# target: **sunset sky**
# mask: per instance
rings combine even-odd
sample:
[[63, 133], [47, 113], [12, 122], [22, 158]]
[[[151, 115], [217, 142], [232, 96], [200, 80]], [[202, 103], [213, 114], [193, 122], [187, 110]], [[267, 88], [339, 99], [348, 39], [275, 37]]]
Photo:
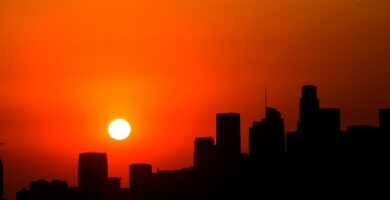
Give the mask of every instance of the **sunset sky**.
[[[298, 117], [300, 89], [303, 84], [317, 84], [322, 107], [341, 107], [342, 129], [347, 125], [366, 124], [377, 125], [378, 108], [390, 106], [390, 0], [160, 0], [55, 0], [1, 0], [0, 5], [0, 140], [5, 143], [0, 150], [5, 168], [5, 187], [7, 199], [15, 199], [15, 191], [28, 186], [30, 181], [42, 178], [50, 180], [56, 178], [68, 181], [74, 187], [77, 183], [77, 159], [80, 152], [90, 151], [107, 152], [109, 161], [109, 176], [122, 177], [122, 187], [128, 187], [128, 164], [144, 161], [162, 169], [176, 169], [192, 165], [194, 137], [215, 136], [215, 114], [222, 112], [240, 112], [242, 122], [242, 152], [248, 152], [248, 130], [251, 123], [264, 117], [264, 87], [268, 89], [269, 105], [280, 110], [285, 121], [287, 131], [294, 131]], [[119, 117], [127, 119], [132, 125], [132, 135], [124, 141], [112, 140], [107, 133], [108, 122]]]

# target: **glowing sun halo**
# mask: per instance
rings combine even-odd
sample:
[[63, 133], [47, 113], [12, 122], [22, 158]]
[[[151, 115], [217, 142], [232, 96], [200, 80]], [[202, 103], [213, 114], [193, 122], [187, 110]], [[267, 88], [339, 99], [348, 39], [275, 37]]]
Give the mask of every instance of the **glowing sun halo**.
[[111, 121], [108, 127], [108, 132], [111, 137], [116, 140], [123, 140], [127, 138], [130, 135], [131, 131], [131, 127], [129, 123], [126, 120], [122, 119], [116, 119], [112, 121]]

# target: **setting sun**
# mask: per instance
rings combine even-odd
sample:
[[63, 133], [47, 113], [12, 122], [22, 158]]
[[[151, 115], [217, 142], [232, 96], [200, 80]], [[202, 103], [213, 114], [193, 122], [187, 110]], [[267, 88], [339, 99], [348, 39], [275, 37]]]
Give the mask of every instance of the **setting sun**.
[[131, 127], [129, 123], [126, 120], [122, 119], [116, 119], [112, 121], [111, 121], [108, 127], [108, 132], [111, 137], [116, 140], [123, 140], [127, 138], [130, 135], [131, 131]]

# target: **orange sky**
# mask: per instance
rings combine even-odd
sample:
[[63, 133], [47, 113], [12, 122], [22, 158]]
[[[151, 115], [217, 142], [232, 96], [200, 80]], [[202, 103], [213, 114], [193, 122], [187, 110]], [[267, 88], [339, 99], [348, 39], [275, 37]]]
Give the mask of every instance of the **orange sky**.
[[[263, 88], [268, 87], [270, 105], [278, 108], [285, 119], [287, 130], [294, 130], [298, 115], [298, 103], [301, 85], [310, 83], [318, 86], [322, 107], [342, 107], [342, 124], [344, 128], [348, 124], [377, 124], [377, 108], [390, 106], [390, 97], [388, 93], [390, 85], [390, 1], [386, 0], [207, 0], [142, 0], [137, 1], [117, 0], [104, 1], [100, 0], [2, 0], [0, 4], [0, 140], [5, 142], [2, 151], [5, 167], [6, 198], [13, 200], [16, 190], [28, 186], [29, 181], [41, 178], [49, 179], [58, 178], [66, 180], [73, 186], [77, 183], [77, 160], [79, 151], [103, 151], [109, 154], [109, 175], [122, 177], [122, 186], [128, 186], [128, 164], [136, 162], [148, 162], [161, 169], [186, 167], [192, 165], [193, 139], [199, 136], [215, 136], [215, 113], [220, 112], [240, 112], [242, 120], [242, 151], [248, 151], [248, 129], [252, 121], [263, 117]], [[117, 117], [127, 118], [132, 125], [133, 131], [129, 139], [120, 142], [110, 139], [106, 131], [109, 121]]]

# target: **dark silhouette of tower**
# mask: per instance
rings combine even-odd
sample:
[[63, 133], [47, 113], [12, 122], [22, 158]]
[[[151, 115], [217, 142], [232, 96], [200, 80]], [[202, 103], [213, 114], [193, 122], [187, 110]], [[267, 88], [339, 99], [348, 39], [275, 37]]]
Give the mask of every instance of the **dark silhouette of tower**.
[[217, 140], [216, 146], [217, 150], [217, 180], [217, 184], [219, 188], [217, 193], [221, 194], [221, 198], [227, 198], [228, 196], [237, 195], [237, 189], [240, 185], [240, 162], [241, 158], [240, 131], [240, 113], [225, 113], [223, 114], [217, 114], [216, 124]]
[[269, 164], [270, 161], [277, 159], [279, 160], [283, 158], [285, 154], [285, 141], [284, 122], [281, 116], [280, 112], [273, 108], [266, 108], [266, 117], [262, 121], [253, 123], [253, 127], [250, 128], [249, 135], [249, 152], [251, 159], [258, 163]]
[[316, 86], [310, 85], [306, 85], [302, 87], [302, 96], [300, 100], [300, 112], [298, 126], [298, 131], [303, 132], [311, 132], [315, 130], [318, 112], [319, 110], [319, 100], [317, 97], [317, 90]]
[[[286, 153], [285, 138], [284, 121], [281, 116], [280, 112], [273, 108], [266, 107], [266, 117], [261, 121], [253, 123], [253, 127], [250, 128], [249, 133], [249, 150], [251, 165], [251, 187], [253, 187], [252, 191], [255, 192], [250, 196], [256, 196], [256, 198], [270, 199], [271, 198], [278, 198], [277, 195], [280, 195], [280, 188], [282, 180], [281, 179], [283, 171], [284, 161]], [[259, 188], [264, 188], [264, 191], [260, 194], [257, 192]]]
[[212, 137], [208, 137], [204, 138], [196, 138], [195, 141], [194, 162], [194, 168], [203, 172], [210, 173], [215, 172], [216, 164], [216, 146], [214, 145], [214, 141]]
[[240, 159], [241, 152], [240, 133], [240, 113], [226, 113], [224, 114], [217, 114], [217, 127], [216, 125], [217, 133], [217, 151], [219, 158], [221, 167], [226, 168], [237, 167], [238, 163]]
[[82, 153], [79, 155], [78, 172], [78, 182], [80, 193], [84, 199], [101, 199], [103, 193], [107, 183], [108, 174], [108, 170], [107, 159], [106, 153]]
[[3, 173], [3, 164], [1, 158], [0, 161], [0, 200], [3, 200], [4, 198], [4, 187], [3, 183], [4, 185], [4, 181], [3, 178], [4, 180]]

